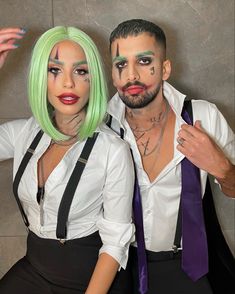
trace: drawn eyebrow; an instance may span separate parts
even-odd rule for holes
[[[126,61],[126,58],[122,56],[115,56],[112,61],[112,62],[121,61]]]
[[[135,56],[138,58],[145,57],[143,56],[149,55],[153,55],[154,56],[155,55],[153,51],[145,51],[140,53],[139,53]]]
[[[64,62],[58,60],[53,58],[49,58],[49,61],[55,63],[55,64],[64,65]],[[77,66],[85,64],[87,64],[87,61],[85,60],[81,60],[83,61],[80,61],[73,63],[73,66]]]
[[[85,60],[81,60],[83,61],[80,61],[73,63],[73,66],[77,66],[87,64],[87,61]]]
[[[65,63],[63,62],[62,62],[57,59],[51,58],[50,56],[49,61],[50,62],[52,62],[56,64],[62,65]]]

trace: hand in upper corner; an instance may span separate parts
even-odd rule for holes
[[[19,47],[19,46],[17,43],[17,41],[23,38],[26,31],[24,29],[20,28],[4,28],[0,29],[0,68],[2,68],[6,59],[7,56],[10,51],[15,49]]]

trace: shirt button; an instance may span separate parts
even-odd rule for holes
[[[151,214],[151,210],[149,209],[146,211],[147,215],[150,215]]]

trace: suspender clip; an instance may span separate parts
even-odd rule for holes
[[[27,150],[27,152],[32,153],[33,154],[35,150],[29,147]]]
[[[79,156],[78,161],[84,164],[88,163],[87,162],[87,160],[80,157]]]
[[[59,241],[63,246],[65,244],[66,240],[67,239],[59,239]]]
[[[178,253],[178,247],[175,245],[173,245],[172,248],[174,254],[177,253]]]

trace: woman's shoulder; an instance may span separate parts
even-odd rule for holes
[[[15,138],[19,137],[22,139],[28,136],[33,134],[38,130],[40,129],[37,123],[33,117],[29,117],[31,118],[25,118],[8,121],[1,125],[1,129],[7,133]]]
[[[99,133],[100,138],[105,142],[110,145],[111,143],[111,145],[115,144],[117,146],[115,147],[121,146],[127,146],[129,149],[129,145],[127,142],[120,138],[120,135],[115,132],[109,127],[104,123],[102,123],[98,128],[97,130]],[[123,147],[125,148],[127,147]]]

